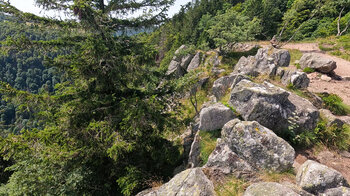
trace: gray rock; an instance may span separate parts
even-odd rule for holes
[[[231,89],[238,83],[244,79],[249,80],[251,79],[247,76],[239,74],[230,74],[230,75],[222,77],[216,80],[213,85],[212,90],[213,95],[215,96],[217,100],[220,100],[227,92],[228,94],[227,90],[231,88]]]
[[[303,55],[300,60],[300,65],[302,69],[305,69],[307,67],[312,68],[319,72],[324,73],[329,73],[333,71],[333,70],[337,68],[336,62],[330,59],[325,58],[316,53],[307,53]]]
[[[242,121],[236,119],[229,122],[223,127],[222,132],[222,142],[228,145],[232,151],[236,153],[240,158],[245,160],[251,165],[256,168],[266,169],[276,171],[283,171],[288,169],[292,167],[294,160],[295,156],[295,152],[293,148],[285,141],[281,138],[276,135],[275,133],[259,124],[258,122]]]
[[[202,53],[198,52],[196,54],[192,59],[187,68],[187,72],[188,72],[195,69],[199,67],[201,62],[201,54]]]
[[[346,123],[342,120],[341,116],[340,118],[332,114],[331,111],[325,109],[321,109],[320,110],[319,109],[321,116],[325,117],[328,121],[328,125],[332,125],[335,124],[340,127],[341,127]]]
[[[329,82],[333,79],[332,78],[326,75],[322,75],[320,79],[324,81]]]
[[[288,67],[290,63],[291,57],[289,51],[285,49],[274,49],[272,55],[271,53],[271,58],[275,59],[274,60],[274,63],[279,67]]]
[[[270,55],[269,52],[270,48],[262,48],[260,49],[259,49],[256,55],[247,57],[242,57],[236,65],[234,71],[234,73],[240,73],[246,75],[256,76],[261,75],[267,75],[272,76],[276,75],[277,69],[280,66],[289,66],[290,60],[290,55],[288,51],[286,50],[280,50],[274,49]]]
[[[191,61],[193,57],[193,55],[191,54],[189,54],[187,55],[181,59],[181,61],[180,65],[183,70],[187,70],[187,68]]]
[[[201,162],[200,155],[200,138],[199,134],[200,132],[199,130],[196,134],[192,144],[191,147],[188,160],[188,167],[190,168],[194,168],[199,166]]]
[[[307,100],[285,90],[266,82],[262,84],[257,84],[247,80],[242,80],[232,89],[229,103],[234,107],[244,120],[251,121],[256,121],[268,128],[273,130],[277,133],[281,132],[289,128],[290,125],[297,126],[296,132],[300,133],[305,130],[313,130],[317,124],[319,113],[317,109]]]
[[[276,72],[276,76],[280,78],[280,79],[284,76],[285,72],[285,70],[283,68],[279,67],[278,67]]]
[[[178,174],[174,177],[167,183],[163,185],[157,190],[150,192],[144,196],[214,196],[215,194],[213,183],[209,180],[203,172],[201,168],[195,168],[193,169],[188,169]]]
[[[211,71],[214,75],[218,75],[226,71],[225,69],[220,69],[217,67],[213,67]]]
[[[221,141],[221,139],[218,139],[217,145],[215,149],[211,154],[208,159],[208,161],[204,167],[206,168],[210,168],[219,170],[224,174],[233,174],[238,178],[246,174],[250,174],[250,173],[254,172],[254,168],[250,166],[247,162],[240,158],[236,153],[231,150],[229,146]]]
[[[296,193],[302,196],[314,196],[314,195],[302,189],[295,184],[292,183],[287,181],[285,181],[281,183],[283,185],[291,189]]]
[[[323,196],[350,196],[350,188],[342,186],[341,187],[329,189],[324,192],[324,193],[318,195]]]
[[[294,70],[284,70],[284,72],[281,78],[281,82],[286,86],[290,84],[292,84],[294,88],[301,89],[306,88],[309,86],[310,80],[307,76],[307,74],[303,72],[301,72]]]
[[[293,93],[290,93],[288,97],[288,101],[287,101],[282,104],[282,109],[283,107],[284,114],[288,122],[287,125],[290,126],[295,126],[294,132],[296,133],[300,133],[304,131],[307,131],[314,130],[316,127],[320,114],[317,108],[308,100],[297,95]],[[284,130],[285,129],[289,127],[284,126]]]
[[[235,118],[237,118],[236,117],[231,109],[220,103],[217,103],[205,108],[203,108],[200,112],[200,122],[199,129],[205,131],[211,131],[220,129],[229,121]]]
[[[296,193],[291,189],[278,183],[272,182],[262,182],[260,183],[255,183],[249,186],[245,192],[243,196],[300,196],[300,195]]]
[[[172,60],[169,65],[166,74],[167,75],[169,76],[172,75],[176,77],[180,77],[184,75],[185,73],[186,72],[182,69],[181,64],[180,62],[173,60]]]
[[[342,186],[347,186],[347,183],[344,177],[337,171],[314,161],[309,160],[300,166],[300,167],[297,174],[297,182],[300,187],[309,192],[314,194],[321,193],[328,189],[334,188]]]
[[[228,52],[238,52],[240,53],[249,52],[253,50],[255,50],[259,48],[259,45],[246,43],[229,43],[231,44],[227,44],[226,49],[227,47]]]

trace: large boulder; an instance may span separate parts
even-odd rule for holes
[[[324,73],[329,73],[336,69],[337,67],[336,62],[330,59],[328,59],[316,53],[305,53],[301,58],[299,62],[302,69],[304,69],[308,67],[314,69],[319,72]]]
[[[314,194],[321,193],[328,189],[334,188],[342,186],[348,186],[348,185],[344,177],[337,171],[314,161],[309,160],[300,166],[300,167],[297,173],[297,182],[300,187],[309,192]]]
[[[283,89],[266,82],[262,84],[254,83],[248,80],[242,80],[233,87],[229,102],[237,111],[241,115],[244,120],[251,121],[257,121],[262,125],[278,133],[282,132],[287,129],[292,125],[296,128],[295,132],[299,133],[306,130],[313,130],[317,124],[319,113],[317,109],[309,101],[294,94],[288,92]]]
[[[301,196],[288,187],[274,182],[262,182],[260,183],[255,183],[249,186],[245,192],[243,196]]]
[[[163,185],[157,190],[156,190],[144,195],[146,196],[202,196],[214,196],[215,194],[213,183],[209,180],[203,172],[201,168],[196,168],[192,169],[188,169],[178,174],[174,177],[167,183]]]
[[[237,177],[254,172],[254,168],[248,164],[245,160],[241,159],[236,153],[232,151],[228,145],[224,143],[221,139],[218,139],[217,145],[214,151],[210,155],[206,164],[204,167],[219,170],[224,174],[235,174],[236,176]]]
[[[189,64],[187,68],[187,72],[188,72],[195,69],[199,67],[201,62],[201,53],[199,52],[197,52],[195,56],[192,59]]]
[[[212,90],[213,93],[215,97],[219,100],[223,97],[228,89],[232,87],[232,85],[237,83],[244,79],[249,79],[247,76],[239,74],[230,74],[230,75],[222,77],[216,80],[213,85]]]
[[[233,111],[228,107],[220,103],[216,103],[216,104],[211,105],[208,107],[202,109],[200,113],[200,122],[199,129],[203,131],[211,131],[220,129],[229,121],[235,118],[237,118],[236,117]]]
[[[170,63],[167,70],[166,75],[170,75],[175,77],[179,77],[183,76],[186,72],[190,63],[192,62],[193,58],[194,58],[192,54],[182,55],[181,56],[181,52],[188,49],[189,48],[185,45],[183,45],[175,51],[175,54]]]
[[[325,193],[320,194],[320,196],[350,196],[350,188],[342,186],[341,187],[329,189],[324,192]]]
[[[306,88],[309,86],[310,80],[307,75],[306,73],[297,71],[295,70],[284,70],[283,73],[280,73],[280,70],[277,70],[277,75],[281,77],[281,82],[286,86],[290,84],[292,84],[294,88],[301,89]]]
[[[271,53],[271,58],[273,59],[275,64],[279,67],[288,67],[290,63],[291,57],[289,51],[285,49],[274,49],[272,55]]]
[[[194,56],[191,54],[189,54],[185,56],[181,59],[181,61],[180,65],[183,70],[187,70],[188,67],[190,63]]]
[[[240,73],[246,75],[256,76],[261,75],[267,75],[272,76],[276,75],[277,68],[281,66],[288,66],[290,61],[290,55],[288,51],[286,50],[279,50],[267,48],[263,48],[259,49],[256,55],[247,57],[242,57],[236,65],[234,71],[234,73]],[[269,50],[272,50],[272,52],[269,52]]]
[[[286,141],[279,137],[272,131],[261,125],[257,122],[243,121],[236,119],[229,122],[223,127],[222,132],[222,142],[228,145],[231,150],[235,153],[242,159],[246,161],[251,165],[256,168],[266,169],[276,171],[283,171],[288,169],[292,167],[294,161],[295,155],[295,151]]]

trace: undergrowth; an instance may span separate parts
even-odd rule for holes
[[[306,131],[296,135],[293,130],[289,130],[291,136],[288,140],[295,146],[301,148],[306,148],[319,145],[323,145],[335,150],[348,150],[350,146],[350,126],[345,124],[342,126],[336,125],[338,124],[328,125],[328,120],[322,117],[317,124],[316,128],[312,131]]]
[[[243,195],[245,190],[250,184],[250,182],[242,180],[243,179],[237,179],[236,177],[232,176],[230,176],[225,179],[223,183],[218,184],[215,188],[216,194],[219,196],[239,196]]]
[[[350,114],[350,106],[345,104],[341,98],[338,95],[334,94],[322,93],[318,95],[322,98],[322,99],[326,108],[330,110],[333,114],[338,115],[346,115]]]
[[[201,166],[205,165],[207,162],[210,155],[214,150],[216,146],[217,140],[217,139],[221,137],[221,130],[219,129],[220,130],[210,131],[200,131],[199,136],[200,134],[200,152]]]

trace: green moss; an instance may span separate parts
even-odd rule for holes
[[[201,164],[202,166],[206,164],[210,155],[214,150],[216,146],[217,140],[217,139],[221,137],[221,130],[216,130],[214,131],[200,131],[199,136],[200,134],[200,154]]]

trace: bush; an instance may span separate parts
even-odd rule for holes
[[[309,67],[305,67],[307,68],[304,68],[303,72],[307,73],[311,73],[315,72],[315,69]]]
[[[326,108],[330,110],[333,114],[338,115],[345,115],[350,114],[350,106],[347,105],[343,103],[343,100],[338,96],[334,94],[322,93],[324,94],[320,94],[320,96],[322,99]]]

